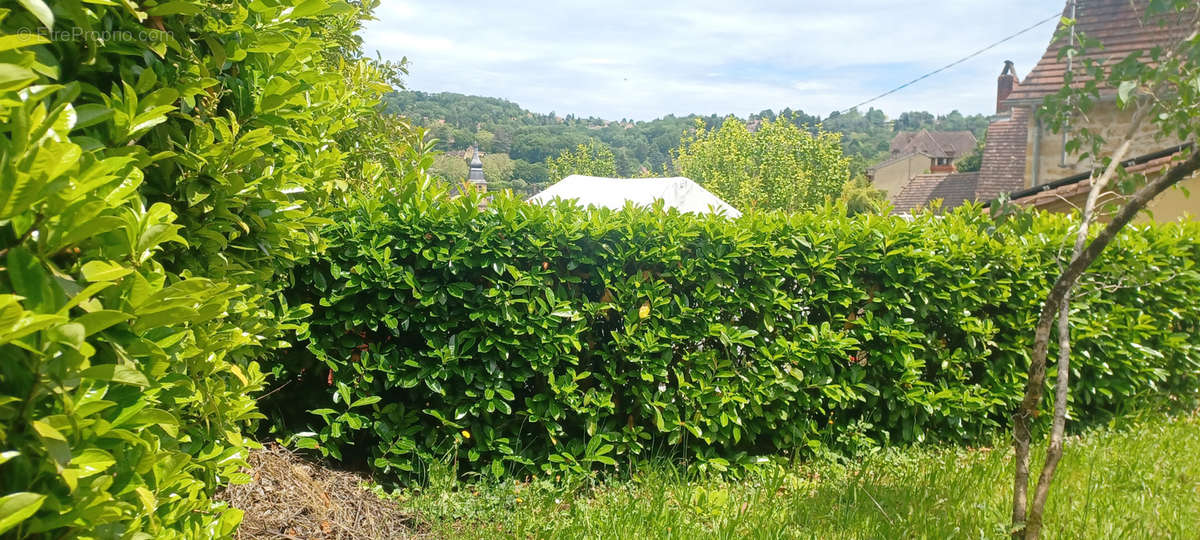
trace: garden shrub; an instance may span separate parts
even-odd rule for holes
[[[371,172],[389,167],[349,143],[378,129],[358,120],[377,116],[375,104],[399,68],[361,59],[353,32],[375,4],[320,0],[236,0],[216,3],[188,0],[133,2],[23,0],[0,9],[0,534],[14,537],[206,538],[230,535],[241,514],[208,498],[224,482],[249,480],[238,472],[250,443],[245,431],[259,415],[252,396],[265,382],[255,358],[281,345],[308,310],[280,301],[291,267],[316,252],[322,204]]]
[[[375,469],[405,476],[431,460],[455,458],[461,468],[496,474],[622,467],[643,458],[669,455],[718,470],[762,456],[824,448],[851,450],[886,443],[979,440],[1004,427],[1022,392],[1032,326],[1069,233],[1068,217],[1044,215],[998,223],[977,208],[912,218],[866,215],[849,218],[839,207],[811,214],[752,213],[739,219],[634,209],[583,211],[568,205],[542,207],[499,196],[483,211],[471,196],[453,201],[411,185],[385,200],[347,208],[324,233],[331,243],[327,256],[298,271],[294,300],[314,303],[307,352],[295,350],[289,364],[300,376],[291,399],[308,404],[320,429],[300,436],[298,444],[343,459],[366,459]],[[1100,419],[1144,393],[1173,388],[1195,391],[1198,372],[1200,224],[1150,225],[1126,232],[1099,262],[1074,304],[1074,419]]]

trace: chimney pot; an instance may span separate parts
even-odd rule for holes
[[[1005,62],[1005,64],[1001,74],[998,79],[997,103],[996,110],[997,114],[1003,113],[1012,108],[1004,103],[1014,90],[1018,88],[1020,84],[1019,78],[1016,73],[1014,63],[1010,60]]]

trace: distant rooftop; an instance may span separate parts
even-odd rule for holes
[[[943,209],[952,209],[974,199],[978,181],[980,176],[978,172],[935,174],[918,175],[909,182],[893,200],[893,214],[910,214],[936,200],[941,200]]]
[[[949,158],[956,159],[964,156],[973,151],[977,144],[977,139],[971,131],[929,131],[924,129],[916,132],[903,132],[896,135],[891,144],[891,153],[893,157],[920,153],[936,158]]]

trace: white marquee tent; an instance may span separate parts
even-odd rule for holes
[[[666,208],[675,208],[682,212],[699,213],[720,213],[731,218],[741,217],[740,212],[693,181],[685,177],[662,178],[606,178],[576,175],[571,175],[530,198],[528,202],[543,205],[557,198],[565,199],[575,199],[579,205],[621,209],[628,201],[638,206],[651,206],[658,199],[664,200]]]

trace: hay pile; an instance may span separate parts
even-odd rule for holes
[[[316,539],[345,540],[411,538],[420,535],[415,518],[391,502],[384,500],[363,487],[365,478],[346,472],[328,469],[307,461],[273,443],[249,455],[251,482],[243,485],[230,486],[217,497],[244,511],[244,518],[238,532],[238,539]]]

